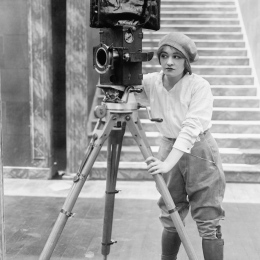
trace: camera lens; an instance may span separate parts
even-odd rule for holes
[[[97,52],[96,56],[96,60],[97,64],[101,67],[104,67],[107,62],[107,55],[106,51],[102,48],[100,48]]]

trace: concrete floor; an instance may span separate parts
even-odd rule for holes
[[[5,205],[6,260],[34,260],[38,259],[72,185],[72,181],[62,180],[50,180],[4,179]],[[159,211],[156,204],[158,193],[152,181],[137,182],[131,181],[117,181],[117,189],[122,191],[116,195],[112,238],[118,241],[111,248],[108,260],[160,260],[160,245],[161,227],[158,217]],[[228,183],[224,203],[227,218],[222,223],[223,238],[225,239],[225,260],[260,260],[260,184],[234,184]],[[73,210],[77,214],[67,222],[59,241],[54,251],[51,259],[65,260],[70,259],[92,259],[99,260],[104,259],[101,253],[101,245],[104,205],[105,181],[87,181],[84,186]],[[186,230],[199,259],[203,259],[200,240],[196,227],[189,214],[187,219]],[[182,246],[177,260],[189,260]]]

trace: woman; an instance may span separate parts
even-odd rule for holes
[[[201,77],[192,73],[190,63],[199,59],[195,43],[188,37],[181,33],[174,32],[165,36],[160,40],[157,54],[159,62],[162,68],[161,72],[157,72],[144,75],[143,87],[151,108],[152,117],[162,118],[164,122],[156,124],[162,136],[159,151],[158,158],[150,157],[146,160],[149,173],[154,174],[162,174],[174,202],[179,209],[179,213],[183,221],[188,214],[189,206],[191,207],[191,214],[197,225],[199,234],[202,238],[202,246],[205,260],[223,260],[223,248],[224,242],[221,236],[219,221],[224,218],[224,211],[221,204],[223,199],[225,187],[225,178],[217,145],[209,130],[211,126],[211,121],[213,106],[213,98],[209,83]],[[157,202],[161,210],[160,219],[163,225],[162,240],[162,260],[172,260],[177,258],[181,241],[162,198]]]

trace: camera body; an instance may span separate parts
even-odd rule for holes
[[[117,27],[115,28],[104,28],[100,30],[100,45],[93,48],[93,61],[94,67],[99,74],[100,72],[100,84],[109,85],[121,85],[125,86],[134,85],[140,85],[142,81],[142,62],[149,60],[153,57],[153,53],[142,53],[142,37],[143,39],[142,27],[134,30],[129,27]]]

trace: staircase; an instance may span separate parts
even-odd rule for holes
[[[243,23],[240,17],[239,7],[236,0],[161,0],[161,29],[157,32],[144,30],[143,51],[156,51],[159,39],[169,32],[176,31],[183,32],[194,40],[199,51],[200,59],[192,66],[193,72],[202,76],[211,84],[214,97],[213,125],[211,131],[219,146],[227,181],[232,182],[260,182],[260,111],[258,91],[258,83],[251,60],[249,51],[247,47],[246,36],[243,31]],[[128,179],[144,180],[152,178],[147,174],[144,160],[130,133],[126,132],[124,139],[119,170],[118,179]],[[148,120],[145,110],[140,109],[139,114],[149,142],[155,155],[158,150],[158,133],[154,124]],[[104,146],[91,172],[91,179],[106,179],[106,146]],[[150,63],[143,63],[143,74],[160,70],[156,55]],[[98,88],[93,106],[101,102],[102,96]],[[97,120],[91,117],[90,122],[92,130]]]

